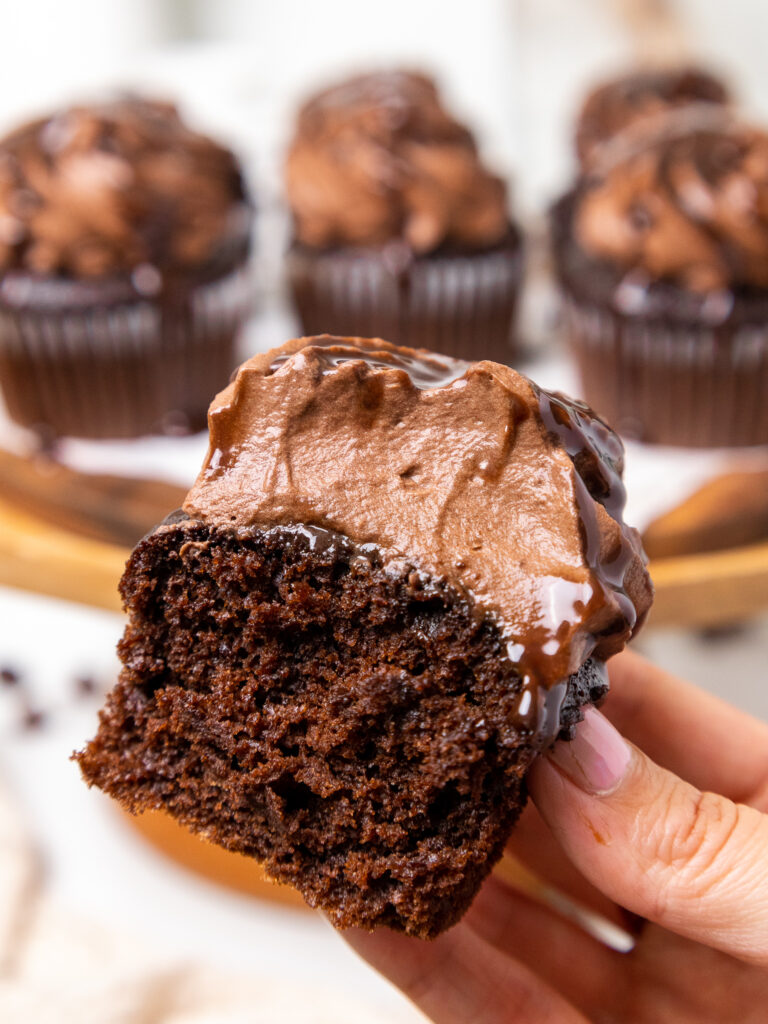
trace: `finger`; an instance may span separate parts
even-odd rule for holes
[[[624,652],[611,660],[608,666],[612,688],[603,711],[618,729],[657,762],[701,789],[717,792],[738,802],[747,803],[768,810],[768,726],[694,686],[658,668],[632,652]]]
[[[624,991],[629,983],[626,956],[611,949],[588,934],[579,926],[538,901],[491,877],[486,882],[463,922],[494,948],[528,966],[591,1019],[598,1010],[605,1012],[610,1008],[617,991]]]
[[[768,818],[755,810],[711,793],[703,793],[655,764],[636,748],[630,746],[601,714],[590,708],[571,743],[557,743],[550,754],[536,762],[529,775],[529,788],[539,810],[575,866],[611,899],[634,912],[681,935],[747,960],[768,965]]]
[[[440,1024],[467,1024],[470,1020],[488,1024],[586,1024],[584,1017],[526,967],[493,948],[462,923],[428,943],[383,929],[370,933],[356,929],[345,931],[344,937],[362,957],[389,979],[431,1019]]]
[[[539,880],[581,906],[623,928],[628,928],[627,913],[610,900],[584,877],[573,865],[533,804],[528,803],[507,844],[507,850]],[[507,880],[506,866],[503,862],[496,870]]]

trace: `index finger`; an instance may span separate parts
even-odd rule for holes
[[[719,793],[735,801],[755,806],[768,805],[768,726],[711,695],[659,668],[632,652],[626,651],[610,660],[608,667],[611,689],[602,711],[621,732],[655,761],[699,788]]]

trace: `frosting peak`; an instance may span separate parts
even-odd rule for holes
[[[300,110],[296,131],[286,159],[286,187],[298,241],[314,247],[329,247],[337,244],[376,245],[403,238],[416,253],[430,252],[447,243],[478,249],[501,241],[509,230],[504,183],[483,167],[472,134],[445,110],[433,81],[422,75],[404,72],[369,74],[351,79],[316,95]]]
[[[463,591],[478,614],[491,616],[507,645],[508,656],[533,685],[548,688],[560,683],[592,654],[604,658],[619,650],[645,615],[652,595],[637,534],[622,524],[621,441],[586,407],[543,391],[509,367],[487,361],[469,364],[431,353],[396,348],[385,342],[325,337],[300,339],[244,363],[233,383],[214,400],[209,413],[210,445],[205,464],[183,507],[191,517],[243,527],[304,524],[338,531],[359,545],[375,544],[386,560],[445,579]]]
[[[74,107],[17,129],[0,142],[0,270],[20,269],[33,272],[92,277],[131,271],[145,263],[162,270],[198,269],[216,258],[222,248],[245,236],[249,220],[248,207],[236,160],[229,151],[186,127],[171,104],[137,99],[127,99],[92,107]]]
[[[725,105],[730,99],[726,86],[716,77],[698,67],[667,67],[641,70],[607,81],[595,88],[585,99],[577,121],[576,136],[576,150],[583,165],[599,154],[600,147],[620,132],[642,121],[691,104]]]
[[[654,132],[628,133],[609,144],[590,174],[581,184],[573,217],[576,241],[587,254],[651,281],[665,280],[701,293],[737,287],[768,287],[768,133],[738,122],[724,110],[691,106],[659,121]]]

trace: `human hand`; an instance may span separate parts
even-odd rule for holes
[[[528,806],[511,839],[509,849],[541,879],[577,903],[636,935],[635,947],[626,954],[607,947],[572,919],[493,876],[488,880],[462,922],[430,943],[385,931],[345,933],[358,952],[396,984],[437,1024],[575,1024],[579,1022],[766,1022],[768,1014],[768,727],[627,652],[610,661],[611,692],[603,715],[590,709],[573,743],[558,743],[549,755],[539,758],[528,776],[534,807]]]

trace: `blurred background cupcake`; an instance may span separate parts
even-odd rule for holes
[[[127,437],[166,430],[181,431],[203,425],[211,396],[225,384],[236,361],[234,340],[248,306],[247,266],[252,216],[235,156],[210,139],[187,128],[171,104],[128,98],[98,106],[74,107],[19,128],[0,141],[0,383],[9,415],[17,422],[50,436]]]
[[[695,103],[721,105],[729,103],[731,98],[727,85],[708,70],[693,66],[673,66],[641,69],[602,82],[587,94],[577,118],[575,133],[575,149],[582,167],[588,165],[603,145],[621,131],[679,108]]]
[[[683,446],[728,446],[768,444],[768,186],[768,133],[739,122],[726,108],[697,104],[669,113],[651,133],[628,130],[603,147],[600,157],[553,209],[554,256],[564,297],[568,340],[578,363],[585,399],[625,434],[647,442]]]
[[[302,107],[285,165],[286,192],[293,219],[294,239],[287,258],[290,284],[304,332],[384,337],[400,344],[426,347],[465,358],[508,361],[512,354],[512,323],[522,270],[521,236],[510,220],[504,183],[482,165],[472,134],[446,111],[432,81],[419,73],[393,72],[354,77],[315,96]]]

